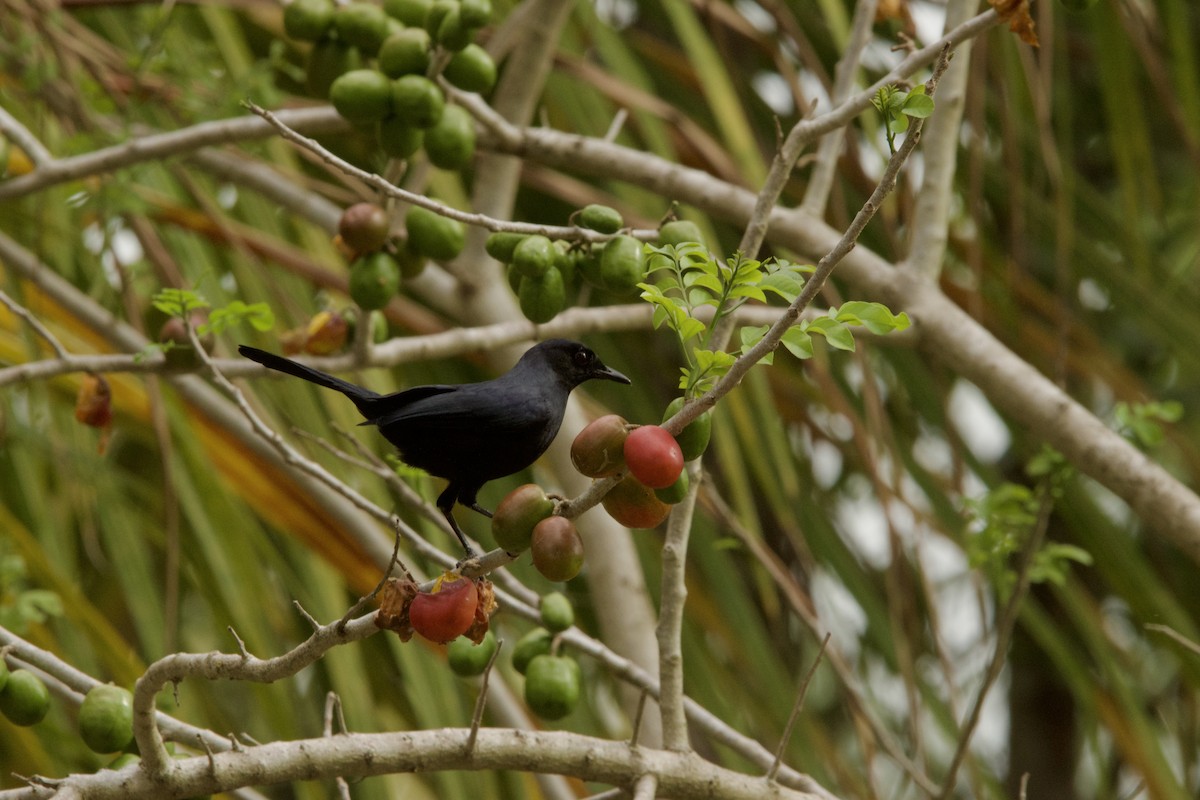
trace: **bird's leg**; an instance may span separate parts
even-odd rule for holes
[[[472,502],[469,504],[467,504],[469,508],[489,518],[493,518],[493,512],[486,509],[481,506],[476,502]]]
[[[453,509],[458,493],[458,488],[452,484],[438,497],[437,506],[444,516],[463,547],[465,554],[464,560],[469,560],[475,558],[476,554],[453,516]]]

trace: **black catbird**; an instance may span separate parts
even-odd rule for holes
[[[577,342],[554,338],[531,347],[508,373],[489,381],[468,384],[419,386],[388,395],[381,395],[289,359],[245,345],[238,347],[241,355],[272,369],[345,393],[366,419],[364,425],[376,425],[384,437],[397,447],[403,461],[450,482],[436,502],[470,558],[474,553],[451,513],[456,501],[490,517],[491,513],[479,505],[475,495],[486,482],[513,474],[529,466],[546,450],[558,432],[570,391],[590,379],[604,379],[629,384],[629,378],[603,364],[592,350]]]

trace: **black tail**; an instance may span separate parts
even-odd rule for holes
[[[245,345],[240,345],[238,349],[242,355],[270,369],[285,373],[340,392],[352,400],[363,415],[369,418],[373,416],[373,401],[381,398],[379,394],[284,357]]]

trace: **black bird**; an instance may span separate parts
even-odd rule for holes
[[[629,384],[629,378],[603,364],[593,351],[579,342],[553,338],[531,347],[511,370],[494,380],[468,384],[419,386],[384,396],[289,359],[242,344],[240,354],[267,367],[344,393],[356,406],[368,425],[376,425],[385,438],[396,446],[403,462],[450,481],[436,502],[470,558],[474,553],[451,513],[456,501],[490,518],[493,514],[479,505],[475,495],[486,482],[513,474],[529,466],[547,449],[559,430],[570,391],[590,379],[604,379]]]

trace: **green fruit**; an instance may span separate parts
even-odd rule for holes
[[[422,27],[432,6],[432,0],[383,0],[383,6],[385,13],[409,27]]]
[[[581,226],[598,232],[608,234],[615,233],[624,226],[624,220],[620,213],[610,207],[597,204],[589,204],[581,210],[578,219]]]
[[[424,140],[424,132],[420,129],[414,127],[395,117],[380,121],[378,129],[378,137],[381,148],[389,157],[404,159],[410,157],[421,148]]]
[[[510,263],[506,267],[506,279],[514,295],[518,295],[521,281],[523,277]]]
[[[432,43],[428,32],[418,27],[404,29],[390,35],[383,43],[378,54],[378,62],[380,70],[391,78],[397,78],[409,74],[424,74],[430,65]]]
[[[474,155],[476,138],[474,120],[466,110],[458,106],[451,105],[446,107],[440,120],[433,126],[426,130],[424,140],[425,149],[431,163],[440,168],[450,170],[460,169],[470,163]]]
[[[457,14],[459,5],[457,0],[433,0],[424,22],[425,29],[436,39],[439,30],[444,20],[453,12]]]
[[[526,238],[525,234],[506,232],[492,232],[485,241],[485,250],[492,258],[505,263],[511,263],[517,245]]]
[[[427,263],[425,257],[413,251],[406,240],[397,248],[396,256],[401,272],[401,276],[403,280],[415,278],[423,272]]]
[[[582,251],[573,248],[569,242],[562,240],[555,240],[554,244],[556,251],[554,266],[563,278],[565,296],[568,300],[576,295],[578,291],[579,275],[578,261],[583,257]]]
[[[663,224],[659,229],[659,244],[677,246],[687,243],[703,243],[702,235],[698,226],[693,222],[686,220],[675,220]]]
[[[497,67],[490,55],[483,48],[476,44],[468,44],[451,58],[444,68],[443,75],[453,85],[465,91],[483,94],[489,92],[495,84],[497,77]]]
[[[683,429],[675,438],[679,445],[685,461],[691,461],[703,454],[708,446],[711,437],[712,421],[711,411],[705,411]],[[664,422],[679,412],[684,404],[684,398],[680,397],[672,401],[668,406],[663,417]]]
[[[565,308],[565,286],[561,275],[556,268],[550,268],[542,275],[537,277],[526,275],[522,277],[518,292],[519,305],[523,314],[534,324],[545,324]]]
[[[459,8],[454,8],[447,13],[438,26],[435,38],[439,45],[450,51],[459,51],[472,41],[473,31],[462,20]]]
[[[655,496],[661,501],[670,505],[676,504],[682,501],[686,495],[690,487],[690,479],[687,471],[683,470],[673,484],[664,488],[654,489]]]
[[[84,743],[95,752],[103,754],[124,750],[133,739],[132,721],[133,717],[132,694],[124,688],[112,685],[102,685],[92,688],[86,695],[79,709],[79,730]]]
[[[400,284],[400,269],[392,255],[384,250],[361,257],[351,265],[349,281],[349,294],[356,304],[366,310],[382,309],[396,295]]]
[[[445,98],[440,88],[430,80],[420,75],[403,75],[393,83],[392,97],[394,112],[399,119],[415,127],[425,129],[435,125],[442,116],[445,106]]]
[[[542,597],[540,605],[540,618],[544,627],[554,633],[563,631],[574,625],[574,615],[572,603],[562,592],[553,592]]]
[[[132,764],[136,764],[140,763],[140,757],[133,753],[126,752],[119,755],[106,765],[104,768],[110,770],[120,770]]]
[[[594,247],[589,249],[575,261],[580,275],[587,283],[596,288],[604,289],[601,272],[601,251]]]
[[[13,723],[20,726],[31,726],[41,721],[47,714],[50,704],[50,696],[47,688],[41,679],[30,671],[23,669],[17,669],[9,674],[8,679],[0,695],[0,712]]]
[[[554,505],[541,488],[535,484],[525,484],[511,491],[498,505],[492,518],[491,526],[493,537],[499,547],[510,553],[518,553],[530,547],[533,528],[553,513]]]
[[[335,40],[326,39],[316,43],[310,52],[306,68],[306,88],[312,96],[324,99],[328,97],[333,82],[342,74],[360,68],[362,58],[359,50]]]
[[[464,25],[472,29],[477,29],[486,25],[490,22],[493,10],[491,0],[460,0],[460,16]]]
[[[547,629],[539,627],[532,630],[518,640],[513,650],[512,661],[513,667],[519,674],[526,674],[529,663],[535,658],[550,652],[553,636]]]
[[[574,710],[580,700],[582,679],[580,667],[574,659],[564,656],[553,656],[548,654],[535,657],[529,664],[526,673],[524,694],[527,705],[538,716],[547,720],[561,719]]]
[[[406,215],[406,224],[409,246],[416,253],[435,260],[448,261],[458,256],[465,246],[465,230],[462,224],[419,206],[411,206]]]
[[[465,637],[460,637],[450,643],[447,647],[447,656],[449,665],[452,671],[459,676],[468,677],[480,675],[484,672],[498,646],[494,634],[489,630],[485,635],[483,640],[477,645]]]
[[[337,9],[334,18],[334,26],[340,40],[350,45],[358,47],[365,55],[376,55],[389,33],[387,16],[380,6],[364,2],[351,2]]]
[[[367,124],[381,121],[390,116],[392,109],[391,105],[392,89],[391,82],[384,74],[372,69],[357,69],[346,73],[335,79],[330,88],[329,96],[332,103],[341,116],[351,122],[358,124]]]
[[[329,31],[333,23],[336,8],[332,0],[294,0],[283,9],[283,21],[285,33],[292,39],[316,42],[323,38]]]
[[[10,673],[6,663],[3,658],[0,658],[0,692],[2,692],[9,678]]]
[[[600,276],[603,287],[609,291],[619,295],[631,295],[637,291],[637,284],[645,278],[642,243],[631,236],[621,235],[610,240],[605,244],[600,257]]]
[[[550,239],[541,235],[531,235],[526,237],[515,246],[510,261],[520,274],[527,277],[540,277],[553,268],[557,253]]]

